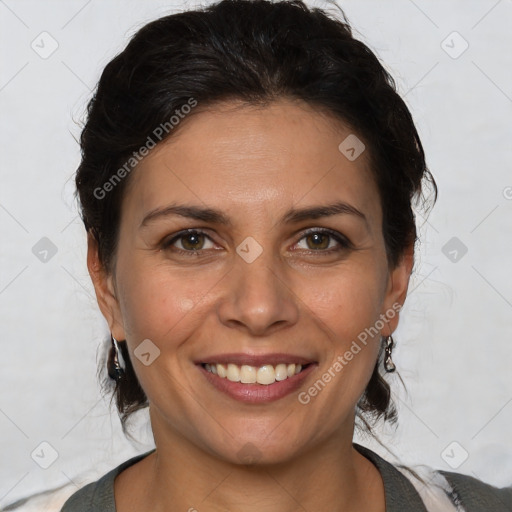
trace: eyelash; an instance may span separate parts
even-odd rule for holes
[[[308,236],[314,234],[320,234],[327,235],[337,241],[340,246],[339,248],[324,250],[309,250],[309,254],[330,254],[351,248],[353,246],[348,239],[335,231],[324,228],[312,228],[304,232],[299,240],[299,242]],[[169,250],[174,242],[189,235],[200,234],[204,235],[213,242],[213,240],[204,231],[197,229],[189,229],[178,233],[172,238],[170,240],[164,241],[161,248],[165,250]],[[185,250],[174,247],[172,251],[189,256],[194,256],[201,257],[201,252],[205,249],[195,250]]]

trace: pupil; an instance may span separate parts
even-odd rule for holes
[[[324,234],[320,233],[316,233],[309,236],[312,237],[314,241],[313,245],[317,248],[322,246],[326,244],[322,244],[322,238],[326,237],[325,236]]]
[[[187,246],[188,245],[193,247],[191,248],[195,248],[199,243],[199,239],[200,235],[196,234],[190,234],[185,238]],[[190,243],[191,239],[193,241]]]

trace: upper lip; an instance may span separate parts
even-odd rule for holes
[[[235,364],[239,366],[246,365],[258,367],[268,364],[274,366],[278,364],[299,364],[304,365],[315,362],[314,360],[296,355],[292,354],[278,353],[258,354],[260,355],[239,353],[228,353],[224,354],[218,354],[202,358],[203,359],[195,361],[196,364],[204,364],[208,363],[213,364]]]

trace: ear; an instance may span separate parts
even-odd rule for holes
[[[87,239],[88,246],[87,255],[87,267],[93,283],[97,300],[99,307],[109,326],[113,337],[118,340],[125,340],[126,338],[121,312],[115,290],[114,283],[114,276],[106,271],[99,258],[98,243],[95,237],[89,231]]]
[[[410,277],[414,263],[414,242],[405,250],[399,263],[390,273],[388,279],[388,284],[383,304],[383,308],[382,315],[387,316],[386,326],[383,330],[382,335],[387,336],[391,335],[397,328],[399,320],[399,312],[405,301],[407,293]]]

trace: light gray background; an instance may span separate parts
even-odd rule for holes
[[[410,393],[404,394],[395,376],[391,378],[401,421],[398,430],[380,429],[380,436],[402,461],[470,474],[498,486],[512,484],[512,384],[511,379],[512,355],[512,171],[511,119],[512,109],[512,1],[485,1],[340,1],[357,34],[378,54],[397,81],[417,124],[431,169],[441,190],[439,200],[427,222],[422,223],[416,269],[396,337],[397,345],[393,357]],[[100,475],[133,455],[153,448],[145,414],[139,415],[139,445],[131,445],[121,434],[119,420],[101,397],[96,376],[97,348],[108,332],[95,301],[86,267],[85,234],[73,200],[73,175],[79,161],[78,138],[85,105],[104,65],[123,48],[134,31],[150,20],[178,9],[174,3],[157,1],[26,1],[0,0],[0,67],[1,153],[0,223],[1,227],[0,304],[2,330],[0,368],[0,440],[1,444],[0,507],[24,495],[80,479],[78,475],[92,468]],[[30,456],[43,440],[55,449],[59,458],[47,469],[42,469]],[[43,236],[55,243],[57,254],[42,263],[31,250]],[[466,255],[449,253],[453,236],[468,249]],[[369,439],[355,439],[392,460],[387,452]],[[59,46],[47,59],[36,53],[51,50],[52,38]],[[458,56],[466,40],[470,47]]]

